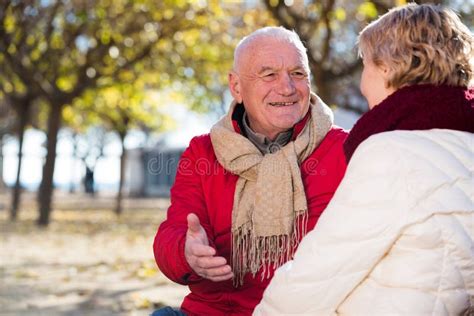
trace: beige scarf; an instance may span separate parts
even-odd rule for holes
[[[232,114],[236,105],[234,101],[228,113],[213,126],[210,133],[212,143],[218,160],[224,168],[239,176],[235,189],[232,216],[232,266],[234,274],[234,285],[242,285],[244,276],[248,271],[255,275],[263,267],[262,277],[269,277],[270,270],[266,266],[271,263],[276,268],[291,259],[300,238],[306,234],[306,223],[308,215],[308,208],[300,171],[300,165],[315,149],[325,137],[333,122],[332,111],[313,93],[310,100],[311,116],[300,134],[277,152],[264,155],[244,136],[235,132],[232,122]],[[300,216],[303,222],[298,225]]]

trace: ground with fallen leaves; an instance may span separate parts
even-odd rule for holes
[[[169,200],[165,199],[125,199],[124,204],[124,212],[119,219],[112,211],[114,201],[113,196],[103,195],[94,197],[78,194],[71,195],[67,193],[56,192],[51,224],[47,229],[38,228],[35,224],[36,214],[35,194],[29,193],[25,194],[18,221],[12,224],[8,219],[8,203],[10,196],[5,192],[0,194],[0,315],[79,315],[148,315],[155,309],[164,305],[179,306],[182,299],[188,292],[187,288],[170,282],[157,268],[153,260],[152,243],[156,229],[165,216]]]

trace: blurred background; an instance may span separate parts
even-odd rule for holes
[[[296,31],[307,47],[312,76],[313,89],[335,110],[335,123],[349,130],[367,106],[359,91],[361,64],[355,44],[358,32],[368,23],[394,6],[406,4],[405,0],[249,0],[245,1],[165,0],[0,0],[0,279],[0,315],[144,315],[164,304],[178,305],[187,289],[170,284],[154,265],[151,247],[155,230],[166,214],[170,187],[173,182],[179,157],[193,136],[206,133],[215,121],[226,112],[231,101],[226,75],[231,68],[234,47],[242,37],[263,26],[280,25]],[[474,0],[442,0],[433,2],[455,9],[469,29],[474,30]]]

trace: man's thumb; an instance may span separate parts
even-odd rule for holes
[[[194,213],[190,213],[187,217],[188,229],[191,233],[199,233],[201,227],[199,219]]]

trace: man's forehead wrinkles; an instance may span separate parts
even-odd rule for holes
[[[305,68],[303,63],[299,62],[297,63],[290,64],[286,63],[266,63],[258,67],[258,65],[257,64],[258,69],[257,69],[259,73],[262,72],[272,70],[282,70],[280,69],[289,70],[303,69]]]
[[[271,71],[278,71],[282,70],[287,71],[304,70],[305,69],[303,65],[301,64],[295,64],[297,65],[293,65],[285,67],[264,66],[262,66],[258,69],[257,73],[259,74]]]

